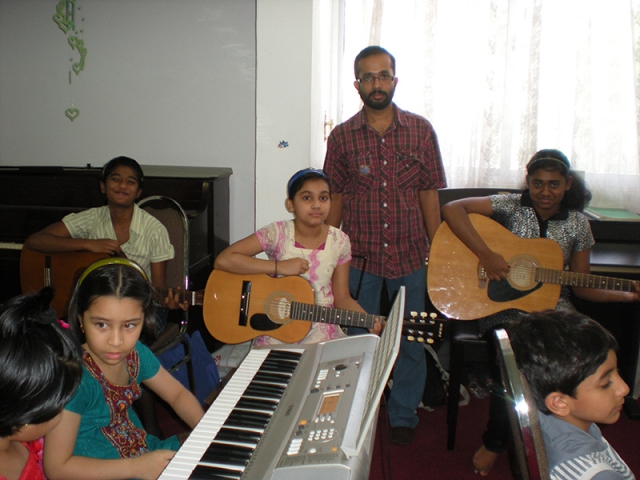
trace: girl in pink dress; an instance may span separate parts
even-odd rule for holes
[[[309,168],[299,171],[291,177],[288,183],[285,207],[295,217],[291,220],[274,222],[260,229],[255,233],[231,245],[216,257],[214,268],[237,274],[271,274],[276,276],[299,275],[311,282],[315,296],[315,304],[364,313],[364,309],[351,297],[348,287],[349,265],[351,258],[351,250],[349,238],[345,233],[325,223],[331,204],[331,193],[328,179],[322,171]],[[338,325],[314,322],[309,332],[301,343],[312,343],[339,338],[345,335]],[[262,336],[254,340],[254,344],[259,345],[279,343],[275,338]],[[379,333],[381,325],[377,322],[371,333]],[[268,259],[255,258],[262,252],[266,253]]]

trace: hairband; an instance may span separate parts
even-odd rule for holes
[[[313,173],[321,177],[329,182],[328,176],[321,170],[312,168],[308,168],[299,171],[294,174],[289,181],[287,187],[287,193],[291,196],[291,188],[294,183],[300,178],[304,175]]]
[[[561,163],[565,167],[570,170],[570,164],[568,160],[565,161],[561,159],[553,157],[538,157],[540,158],[535,158],[529,161],[529,162],[526,167],[528,171],[532,165],[540,161],[553,161]]]
[[[78,286],[82,284],[85,279],[90,273],[99,268],[108,265],[118,265],[127,266],[133,268],[139,272],[148,283],[149,281],[148,276],[142,267],[137,263],[129,259],[120,257],[109,257],[107,258],[101,259],[93,263],[87,267],[81,276],[78,281]]]

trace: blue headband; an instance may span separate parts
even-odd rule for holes
[[[329,184],[329,180],[326,174],[321,170],[312,168],[308,168],[299,171],[294,174],[290,179],[287,185],[287,191],[288,197],[291,197],[291,189],[294,183],[304,175],[309,174],[314,174],[321,178],[325,179]]]

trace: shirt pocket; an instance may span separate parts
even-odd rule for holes
[[[356,152],[351,157],[349,162],[351,171],[351,177],[353,188],[355,193],[365,193],[373,189],[376,182],[377,176],[375,161],[374,162],[375,156],[370,152]]]
[[[401,190],[408,190],[417,189],[419,186],[420,178],[420,174],[422,163],[421,157],[416,153],[409,151],[396,152],[397,159],[396,182],[397,188]]]

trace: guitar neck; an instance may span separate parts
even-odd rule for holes
[[[536,268],[536,280],[540,282],[580,287],[632,292],[636,290],[632,280],[603,276],[542,268]]]
[[[369,314],[345,310],[337,309],[330,307],[302,303],[293,301],[291,304],[290,318],[296,320],[303,320],[320,323],[335,324],[350,327],[358,327],[370,329],[374,326],[375,318],[379,318],[384,323],[385,317]]]
[[[176,289],[172,289],[172,295],[178,294],[179,302],[182,303],[187,302],[191,306],[203,306],[203,301],[204,291],[200,291],[180,290],[179,293]],[[156,301],[162,303],[168,295],[169,291],[169,287],[155,287],[155,297]]]

